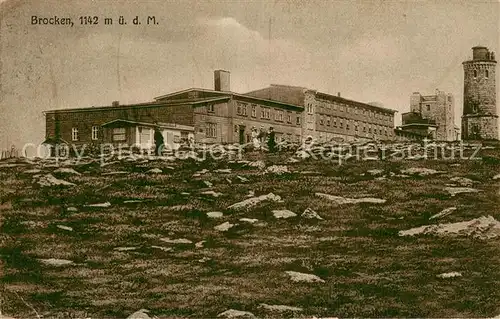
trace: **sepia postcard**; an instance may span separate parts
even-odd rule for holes
[[[0,319],[99,318],[148,319],[187,318],[500,318],[500,156],[497,60],[500,56],[500,1],[412,0],[153,0],[0,0]]]

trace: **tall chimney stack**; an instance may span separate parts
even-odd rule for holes
[[[215,70],[214,73],[214,87],[215,91],[230,91],[230,73],[229,71],[221,70]]]

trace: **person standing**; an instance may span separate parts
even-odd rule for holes
[[[154,133],[155,151],[155,155],[157,156],[161,155],[162,152],[164,147],[164,139],[162,134],[158,126],[156,126],[155,129]]]
[[[273,127],[270,127],[269,129],[267,142],[268,146],[269,152],[275,152],[276,148],[275,133]]]
[[[260,149],[260,145],[261,145],[259,138],[259,133],[255,127],[254,125],[251,130],[251,135],[253,146],[255,150]]]

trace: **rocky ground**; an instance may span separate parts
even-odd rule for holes
[[[219,160],[114,158],[101,162],[97,157],[63,161],[14,159],[0,161],[1,285],[1,313],[15,318],[220,318],[407,317],[495,317],[500,311],[500,148],[491,146],[482,148],[476,159],[431,159],[390,156],[383,160],[372,158],[354,158],[340,151],[329,159],[314,158],[314,152],[244,153],[242,160]],[[389,156],[406,146],[390,146]],[[471,156],[475,149],[469,146],[464,153]]]

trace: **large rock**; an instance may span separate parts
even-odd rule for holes
[[[429,225],[413,228],[399,232],[399,236],[412,236],[426,234],[436,235],[440,236],[451,235],[471,236],[475,238],[484,239],[488,239],[495,238],[500,236],[500,222],[491,216],[485,217],[483,216],[469,221],[452,223],[433,225]]]
[[[321,193],[316,193],[316,197],[317,196],[333,201],[339,205],[346,204],[370,203],[375,204],[381,204],[386,202],[386,200],[384,199],[374,198],[370,197],[360,198],[346,198],[344,197],[327,194]]]

